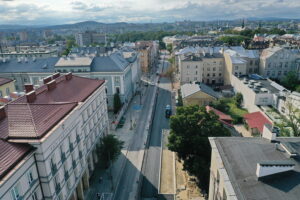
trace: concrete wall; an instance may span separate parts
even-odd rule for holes
[[[7,200],[13,199],[12,192],[13,188],[16,187],[19,192],[20,197],[23,197],[23,199],[32,199],[33,194],[34,195],[39,198],[37,199],[42,199],[42,195],[38,174],[37,169],[34,158],[34,154],[32,153],[29,155],[22,161],[7,175],[1,180],[0,185],[0,199]],[[29,173],[31,173],[33,179],[31,181],[29,178]]]
[[[221,157],[218,149],[214,140],[214,138],[209,138],[210,144],[212,149],[211,156],[210,178],[209,193],[208,200],[222,199],[233,200],[237,200],[237,197],[233,188],[232,184],[230,180],[227,172],[225,168]]]
[[[207,105],[211,102],[217,99],[200,91],[196,93],[187,97],[183,98],[183,104],[186,105],[198,105],[200,106]]]
[[[0,98],[6,96],[10,96],[10,93],[15,92],[15,84],[14,86],[15,81],[11,81],[11,82],[1,85],[0,86]]]

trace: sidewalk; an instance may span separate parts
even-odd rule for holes
[[[114,134],[120,140],[124,141],[124,145],[121,154],[118,158],[112,165],[112,168],[104,169],[99,162],[95,167],[93,174],[91,174],[90,187],[85,193],[85,199],[93,200],[97,198],[97,193],[103,194],[104,193],[113,193],[116,188],[113,188],[116,186],[120,176],[125,163],[126,159],[127,150],[130,144],[132,137],[134,136],[136,124],[142,111],[138,110],[133,110],[134,105],[139,105],[140,101],[140,96],[136,95],[132,100],[129,105],[127,110],[124,115],[126,119],[125,123],[123,127],[115,130],[116,131],[110,131],[110,134]],[[143,87],[142,98],[142,104],[144,101],[145,93],[147,88]],[[131,130],[130,119],[131,117],[132,119],[133,128]],[[102,177],[102,180],[100,184],[100,177]]]

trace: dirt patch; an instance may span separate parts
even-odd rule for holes
[[[176,199],[179,200],[205,200],[205,199],[199,188],[197,187],[194,177],[188,175],[187,172],[183,170],[183,163],[178,161],[178,158],[176,157],[175,167],[176,169]]]

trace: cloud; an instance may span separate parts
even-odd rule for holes
[[[94,20],[104,22],[116,22],[120,21],[131,22],[147,22],[151,21],[156,22],[171,21],[188,19],[190,20],[201,21],[222,19],[226,20],[231,19],[258,17],[272,17],[295,18],[300,18],[300,0],[206,0],[111,0],[107,1],[81,0],[49,0],[45,1],[35,0],[0,0],[0,24],[59,24],[89,20]]]

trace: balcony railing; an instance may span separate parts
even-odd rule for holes
[[[81,159],[83,155],[82,156],[82,151],[79,151],[79,155],[80,159]]]
[[[69,177],[69,175],[68,171],[65,171],[64,177],[65,179],[65,181],[67,181]]]
[[[76,161],[72,161],[73,170],[74,169],[76,168]]]
[[[72,142],[69,147],[70,148],[70,152],[72,152],[74,149]]]
[[[79,135],[76,135],[76,140],[78,144],[80,142],[80,138]]]
[[[61,159],[62,163],[66,160],[66,156],[65,153],[61,153]]]
[[[56,174],[57,170],[57,166],[56,165],[52,165],[51,170],[53,176]]]

